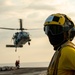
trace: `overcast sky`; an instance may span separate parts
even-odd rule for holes
[[[16,32],[18,31],[0,30],[0,63],[14,63],[16,59],[18,59],[20,57],[21,62],[49,62],[54,52],[53,50],[53,46],[49,43],[48,39],[43,30],[43,25],[45,21],[48,16],[54,13],[63,13],[69,16],[74,22],[75,24],[75,0],[0,0],[0,27],[19,28],[19,20],[20,18],[23,19],[23,27],[26,28],[30,29],[33,28],[41,28],[41,30],[27,30],[29,31],[26,31],[30,33],[31,41],[31,45],[25,44],[23,48],[18,49],[16,53],[15,50],[15,48],[6,48],[5,45],[8,44],[13,44],[13,40],[11,40],[12,37],[15,32]],[[75,40],[72,41],[75,42]]]

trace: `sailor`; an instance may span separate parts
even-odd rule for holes
[[[20,61],[18,60],[16,60],[15,65],[18,70],[20,66]]]
[[[53,56],[51,62],[50,60],[50,64],[47,71],[47,75],[75,75],[75,44],[71,41],[74,39],[75,33],[75,27],[73,22],[67,15],[59,13],[55,13],[55,14],[50,15],[46,20],[44,24],[44,31],[45,33],[48,37],[50,44],[53,45],[55,52]]]

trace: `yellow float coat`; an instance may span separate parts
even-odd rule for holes
[[[75,45],[71,42],[69,41],[67,42],[61,46],[61,48],[56,51],[53,56],[47,71],[47,75],[75,75]]]
[[[75,75],[75,46],[74,48],[75,45],[70,42],[65,43],[68,44],[66,46],[62,47],[61,51],[61,55],[59,59],[58,68],[57,75]]]

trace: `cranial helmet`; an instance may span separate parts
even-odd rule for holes
[[[53,14],[49,16],[46,20],[44,24],[44,30],[47,36],[49,37],[51,43],[52,39],[54,42],[54,39],[56,43],[58,41],[56,40],[62,41],[58,43],[61,43],[64,39],[65,38],[61,35],[65,35],[62,33],[67,32],[67,37],[66,41],[67,39],[72,41],[73,37],[74,39],[75,33],[75,28],[74,24],[70,18],[66,15],[65,14],[55,13],[57,14]],[[60,38],[61,40],[59,40]],[[55,38],[56,38],[56,39],[55,40]],[[61,38],[62,38],[63,39],[61,39]],[[52,45],[53,45],[53,44],[52,43]],[[54,45],[55,45],[55,44],[54,43]]]

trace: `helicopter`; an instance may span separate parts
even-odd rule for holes
[[[15,50],[16,52],[18,47],[22,48],[24,44],[28,43],[29,46],[30,44],[30,40],[31,42],[30,36],[31,35],[27,32],[23,30],[29,30],[24,28],[23,29],[22,23],[22,19],[19,19],[20,23],[20,28],[19,29],[11,28],[0,27],[0,29],[13,30],[20,30],[20,32],[16,32],[13,36],[12,38],[13,40],[13,45],[6,45],[6,47],[15,47],[16,48]]]

